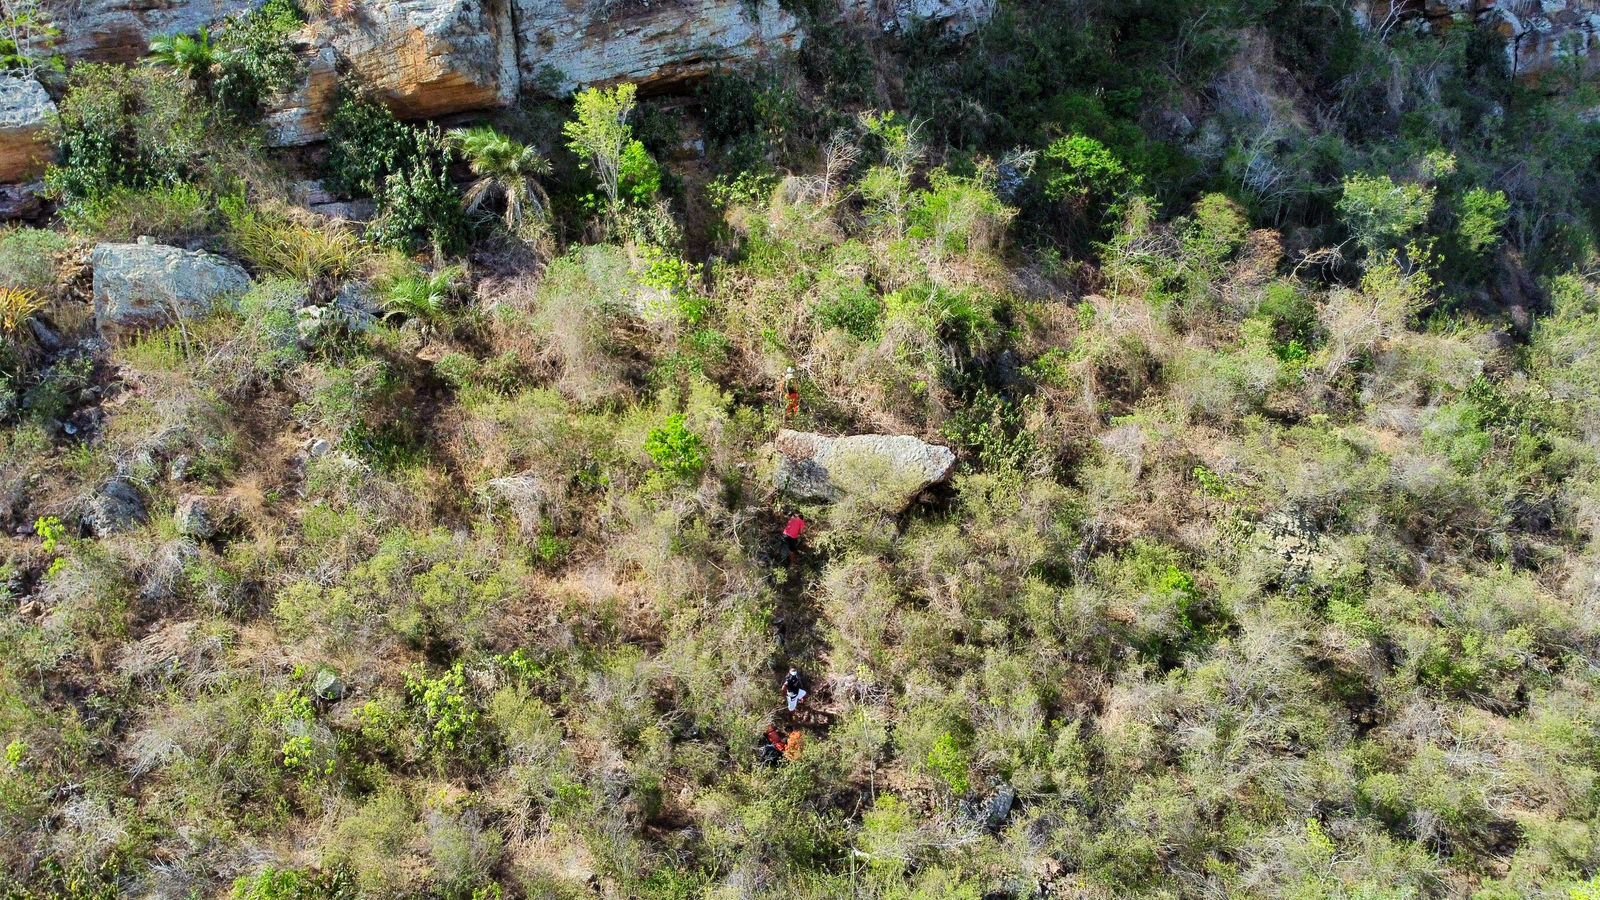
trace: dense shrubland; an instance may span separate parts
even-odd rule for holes
[[[247,123],[295,74],[283,47],[298,11],[277,2],[225,29],[163,44],[145,66],[73,68],[58,127],[58,229],[0,233],[1,617],[0,891],[9,896],[452,897],[1589,897],[1600,891],[1600,633],[1600,282],[1594,274],[1599,140],[1589,84],[1515,85],[1492,34],[1370,36],[1331,4],[1284,2],[1010,6],[966,45],[915,32],[886,45],[823,28],[795,59],[757,73],[718,73],[679,116],[621,87],[526,106],[458,132],[401,120],[349,83],[314,174],[377,211],[364,229],[295,207],[291,163],[263,154]],[[84,247],[140,235],[205,247],[244,262],[257,282],[231,309],[99,349],[86,339]],[[844,470],[845,500],[798,506],[773,492],[768,445],[780,425],[834,433],[912,433],[959,451],[956,477],[902,512],[888,472]],[[811,675],[817,712],[799,758],[768,769],[753,754],[790,663]],[[149,512],[120,532],[94,527],[85,506],[115,476],[135,485]],[[791,507],[814,519],[798,566],[783,568],[775,536]],[[802,401],[789,418],[779,388],[792,367]],[[706,159],[671,163],[695,128]]]

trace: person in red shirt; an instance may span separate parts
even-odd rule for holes
[[[807,523],[797,512],[789,518],[782,534],[783,543],[788,552],[788,565],[792,566],[796,562],[801,537],[807,528]]]

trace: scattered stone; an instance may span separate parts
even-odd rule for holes
[[[253,283],[247,273],[233,262],[211,254],[151,243],[101,244],[91,252],[96,322],[102,337],[111,340],[132,333],[206,315],[218,302],[247,292]]]
[[[144,502],[136,486],[128,479],[118,476],[107,480],[89,500],[87,509],[83,516],[83,523],[94,536],[101,537],[131,529],[148,521],[148,516]]]
[[[30,180],[40,174],[53,155],[52,145],[47,134],[48,125],[57,108],[37,79],[11,74],[0,75],[0,182],[18,182]]]
[[[314,459],[318,459],[327,456],[333,449],[331,442],[323,438],[314,438],[306,444],[306,453],[309,458]]]
[[[218,532],[220,515],[211,498],[193,494],[188,494],[181,496],[175,507],[174,520],[179,534],[200,541],[211,540]]]
[[[374,327],[382,317],[383,310],[372,292],[370,285],[358,282],[348,282],[340,289],[334,300],[333,308],[347,329],[354,333],[362,333]]]
[[[783,429],[778,435],[774,446],[780,456],[775,474],[776,486],[796,498],[832,502],[851,496],[872,498],[891,511],[901,511],[925,489],[950,477],[955,464],[955,454],[948,448],[903,435],[862,435],[835,437]]]
[[[0,221],[35,221],[45,218],[46,204],[43,194],[45,186],[42,182],[37,181],[25,184],[0,185]]]
[[[57,352],[65,348],[65,343],[60,335],[49,323],[39,316],[34,316],[28,320],[29,328],[40,348],[49,353]]]
[[[987,806],[985,824],[987,828],[993,831],[997,831],[1003,826],[1010,815],[1016,800],[1016,791],[1014,787],[1008,784],[1002,784],[988,802]]]
[[[311,686],[314,695],[325,701],[336,702],[344,698],[346,691],[346,686],[332,669],[322,668],[314,675]]]

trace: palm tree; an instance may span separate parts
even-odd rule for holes
[[[420,272],[400,278],[389,287],[384,303],[387,318],[397,317],[417,321],[424,332],[448,316],[450,303],[466,273],[461,267],[451,266],[432,274]]]
[[[525,145],[486,126],[454,130],[451,135],[477,180],[465,194],[464,200],[469,210],[476,210],[492,197],[498,195],[504,199],[504,220],[507,228],[515,231],[523,224],[528,210],[538,219],[544,219],[549,206],[548,195],[534,177],[549,175],[552,165],[535,148]]]
[[[208,29],[202,27],[194,34],[165,35],[155,38],[150,45],[150,52],[154,61],[178,72],[196,83],[204,95],[209,96],[214,68],[221,62],[221,54],[213,44]]]

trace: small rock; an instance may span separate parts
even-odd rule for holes
[[[46,209],[46,202],[43,196],[45,188],[44,182],[32,182],[27,184],[13,185],[0,185],[0,221],[36,221],[45,217]]]
[[[313,459],[321,458],[329,454],[333,449],[332,445],[328,440],[321,438],[313,438],[306,446],[306,452],[308,456]]]
[[[324,668],[319,670],[313,678],[311,687],[314,695],[325,701],[336,702],[344,698],[346,690],[346,686],[338,676],[330,669]]]
[[[107,480],[90,500],[82,521],[93,535],[101,537],[131,529],[148,521],[148,515],[142,498],[136,486],[128,479],[118,476]]]
[[[179,499],[174,512],[174,519],[178,532],[183,535],[198,540],[209,540],[216,535],[218,528],[218,515],[210,498],[191,494],[186,494]]]
[[[1016,793],[1015,788],[1008,784],[1002,784],[987,804],[987,813],[985,823],[990,830],[999,830],[1009,817],[1016,799]]]
[[[55,352],[67,345],[47,322],[36,315],[27,321],[27,327],[30,331],[34,331],[34,339],[44,352]]]

